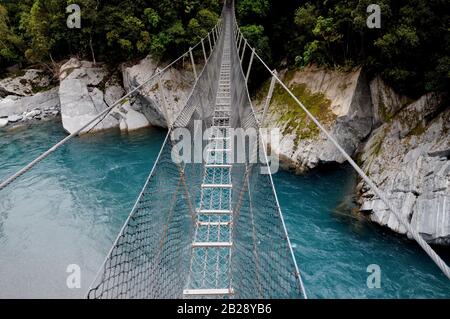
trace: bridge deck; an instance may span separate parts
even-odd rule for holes
[[[230,156],[231,156],[230,141],[227,130],[230,126],[231,103],[230,86],[230,33],[229,26],[226,26],[224,36],[225,43],[221,63],[220,75],[211,129],[213,133],[208,142],[209,146],[201,189],[200,208],[197,212],[197,219],[194,240],[192,244],[192,252],[188,287],[183,292],[185,297],[214,295],[215,297],[231,295],[233,291],[231,286],[230,265],[232,241],[231,235],[233,223],[231,204],[232,188]]]
[[[270,176],[262,173],[268,163],[264,152],[261,161],[249,163],[256,151],[261,149],[260,134],[256,134],[257,141],[253,143],[253,148],[239,153],[245,156],[245,162],[232,163],[233,143],[230,127],[259,130],[246,85],[246,77],[249,73],[252,59],[248,61],[245,74],[242,64],[245,46],[237,45],[238,39],[242,40],[233,15],[233,2],[227,1],[217,26],[212,30],[214,49],[210,46],[209,56],[203,51],[206,63],[198,76],[182,111],[172,124],[153,168],[125,224],[119,234],[89,292],[88,298],[290,298],[305,297],[304,290]],[[174,135],[176,128],[187,128],[193,137],[210,127],[207,146],[206,157],[201,165],[189,162],[182,163],[174,162],[173,157],[177,139]],[[192,65],[195,69],[195,56],[190,49]],[[197,126],[199,120],[203,122],[201,127]]]

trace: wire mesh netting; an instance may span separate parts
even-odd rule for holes
[[[297,270],[270,175],[262,174],[262,167],[268,164],[265,155],[261,150],[258,123],[253,113],[244,77],[237,52],[232,4],[228,3],[224,8],[221,19],[222,24],[220,37],[214,50],[200,74],[183,110],[169,132],[153,169],[135,205],[88,294],[88,298],[192,298],[196,297],[233,298],[293,298],[304,297],[300,276]],[[202,162],[184,161],[178,164],[172,159],[172,151],[177,140],[173,134],[174,130],[181,127],[186,128],[192,137],[191,146],[200,141],[206,155]],[[253,128],[257,133],[256,142],[246,146],[244,160],[237,164],[233,157],[235,138],[230,132],[232,128]],[[260,152],[264,157],[255,163],[251,159]],[[213,133],[204,141],[203,134],[208,128]]]

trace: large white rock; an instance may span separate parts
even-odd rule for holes
[[[104,96],[104,100],[108,106],[112,105],[122,97],[125,93],[124,88],[117,83],[119,82],[107,82],[106,85]]]
[[[450,112],[448,108],[439,114],[438,107],[441,101],[438,97],[428,94],[409,104],[405,104],[401,97],[395,97],[392,90],[388,90],[390,98],[385,100],[402,105],[390,105],[385,102],[381,103],[385,109],[378,108],[379,114],[379,121],[387,121],[373,131],[362,152],[361,159],[363,163],[363,168],[367,174],[397,209],[426,240],[431,243],[450,245],[450,187],[449,183],[450,177],[450,139],[448,135],[450,128]],[[399,223],[392,212],[388,210],[378,197],[363,181],[358,186],[362,212],[369,214],[370,219],[399,233],[406,233],[406,229]],[[378,90],[386,84],[371,85],[372,89]],[[391,113],[387,120],[384,116],[387,109]]]
[[[117,112],[121,115],[120,126],[121,131],[131,131],[136,130],[147,127],[151,124],[143,114],[132,109],[128,101],[122,105]]]
[[[0,117],[4,117],[13,115],[17,115],[25,113],[38,109],[41,111],[51,111],[55,110],[58,111],[60,107],[58,92],[58,88],[56,87],[44,92],[35,93],[35,95],[22,97],[16,96],[8,96],[5,98],[0,100]]]
[[[448,192],[440,192],[436,194],[432,193],[427,193],[417,198],[413,212],[413,216],[411,222],[412,226],[419,231],[426,240],[438,244],[450,244],[450,210],[449,206],[450,200],[450,196]]]
[[[17,76],[8,77],[0,80],[0,96],[14,95],[23,96],[29,96],[33,95],[33,90],[40,89],[44,88],[49,86],[51,82],[51,78],[48,74],[41,70],[33,69],[27,69],[24,74]]]
[[[42,112],[41,110],[37,109],[27,112],[24,114],[25,118],[30,119],[31,119],[41,114]]]
[[[8,123],[8,118],[0,118],[0,128],[1,128],[7,125]]]
[[[71,59],[61,66],[60,71],[59,79],[61,81],[67,78],[76,78],[83,79],[86,84],[92,86],[97,86],[104,80],[108,73],[106,69],[102,66],[95,65],[91,62],[87,61],[81,61],[75,58],[71,58]]]
[[[119,124],[120,130],[125,132],[129,130],[128,129],[126,121],[124,117],[122,117],[119,122],[120,122]]]
[[[14,123],[22,120],[23,118],[23,116],[21,115],[17,115],[16,114],[8,116],[8,122],[10,122]]]
[[[331,101],[331,108],[333,113],[338,116],[343,116],[348,115],[361,74],[361,70],[360,68],[347,72],[342,72],[319,67],[312,65],[296,72],[288,84],[291,85],[303,83],[314,93],[319,92],[325,94],[327,98]]]
[[[97,114],[102,112],[103,111],[108,108],[108,106],[105,101],[103,92],[99,89],[97,88],[93,88],[91,92],[89,92],[89,94],[91,98]],[[119,124],[118,120],[113,116],[109,115],[109,116],[105,117],[100,124],[103,130],[104,129],[116,128]]]
[[[364,74],[360,68],[350,72],[333,71],[312,66],[294,72],[287,82],[288,87],[293,88],[304,84],[311,94],[322,93],[331,105],[327,110],[322,111],[322,116],[329,119],[321,124],[331,133],[348,154],[354,155],[357,149],[364,139],[370,134],[372,127],[372,110],[369,86]],[[303,123],[298,119],[286,119],[287,106],[273,98],[265,123],[268,128],[281,128],[281,140],[278,148],[271,146],[274,151],[280,158],[280,165],[284,168],[292,169],[300,173],[326,163],[343,163],[346,159],[327,138],[322,132],[306,138],[299,138],[298,132],[303,130]],[[259,117],[261,117],[264,103],[264,98],[254,102]],[[284,77],[285,71],[282,71],[280,76]]]
[[[413,102],[405,96],[399,95],[378,77],[368,84],[360,70],[344,73],[310,67],[292,74],[287,84],[291,87],[303,83],[312,92],[322,92],[330,102],[329,112],[335,116],[335,120],[323,124],[350,155],[355,155],[359,149],[363,169],[378,186],[401,215],[430,243],[450,245],[450,160],[450,109],[439,110],[440,99],[432,94],[428,94]],[[271,146],[271,150],[279,154],[281,167],[302,172],[328,162],[340,163],[344,160],[323,134],[318,134],[312,138],[299,139],[295,129],[299,124],[297,119],[280,120],[286,112],[285,106],[273,101],[266,122],[266,126],[280,128],[283,133],[278,148]],[[364,182],[360,182],[357,189],[359,194],[360,211],[366,213],[372,221],[389,228],[396,232],[406,234],[406,229],[373,191]],[[254,102],[260,117],[264,99],[260,99]]]
[[[137,64],[133,65],[123,64],[122,67],[123,84],[126,91],[130,91],[138,85],[146,81],[150,77],[155,74],[157,68],[158,68],[159,63],[149,56],[139,61]]]
[[[172,124],[184,106],[193,84],[193,72],[185,70],[178,70],[174,68],[170,68],[162,76],[163,89],[165,93],[165,97],[167,104],[168,121]],[[145,115],[150,125],[163,127],[167,127],[167,120],[163,109],[165,105],[162,98],[157,79],[155,79],[142,87],[137,94],[137,100],[133,101],[131,107],[135,110]],[[123,81],[123,85],[127,92],[143,83],[157,72],[157,67],[161,65],[149,56],[148,56],[137,64],[132,66],[122,65]]]
[[[395,92],[390,86],[386,85],[382,79],[378,75],[370,82],[370,86],[371,98],[373,106],[373,110],[374,124],[377,126],[390,119],[395,113],[409,102],[410,102],[408,98]]]
[[[60,80],[59,95],[61,106],[61,116],[64,129],[70,133],[77,131],[108,107],[104,99],[104,94],[99,88],[95,87],[105,80],[107,73],[104,68],[96,66],[89,62],[72,59],[61,67]],[[80,133],[92,132],[119,127],[119,122],[115,117],[108,115],[99,123],[95,122]],[[117,94],[108,92],[108,99],[114,99]]]

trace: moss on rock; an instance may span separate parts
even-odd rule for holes
[[[297,145],[300,139],[310,139],[319,135],[319,129],[303,110],[282,86],[276,85],[269,110],[271,114],[275,115],[277,125],[282,128],[282,134],[294,134],[296,137],[295,144]],[[291,84],[290,88],[293,94],[301,101],[311,114],[319,120],[322,124],[327,125],[333,123],[337,116],[331,111],[331,101],[327,99],[323,93],[313,93],[307,88],[306,84]]]

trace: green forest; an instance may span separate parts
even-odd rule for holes
[[[270,65],[279,66],[283,62],[290,67],[301,67],[312,63],[333,68],[347,69],[362,65],[370,75],[379,74],[391,85],[400,92],[415,96],[431,91],[448,92],[450,87],[450,2],[446,0],[379,0],[375,2],[381,7],[381,29],[369,29],[366,25],[367,7],[373,0],[308,1],[236,0],[236,15],[243,32]],[[0,71],[15,63],[23,67],[33,64],[48,64],[75,55],[87,59],[112,63],[144,57],[148,54],[169,59],[177,56],[195,43],[211,29],[219,18],[222,4],[220,0],[67,0],[34,0],[12,1],[0,0]],[[80,29],[69,29],[66,25],[66,6],[75,3],[81,7],[82,16]]]

